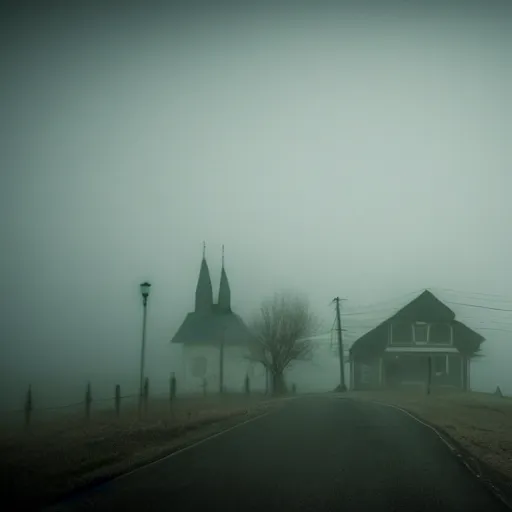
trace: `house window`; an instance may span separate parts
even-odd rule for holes
[[[414,344],[421,345],[429,344],[438,345],[452,345],[452,328],[450,324],[446,323],[430,324],[426,322],[416,322],[412,324],[400,323],[392,324],[391,329],[391,333],[390,344],[397,345],[410,345]]]
[[[446,345],[451,344],[452,337],[451,330],[451,326],[448,324],[433,324],[430,326],[429,339],[429,343],[434,344]]]
[[[414,324],[414,342],[417,344],[426,344],[428,341],[428,332],[429,328],[428,324],[424,323],[418,323]]]
[[[392,325],[391,334],[391,344],[412,344],[412,331],[411,324],[398,323]]]

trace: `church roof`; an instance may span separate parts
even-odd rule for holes
[[[188,313],[180,327],[170,342],[175,343],[213,345],[218,345],[224,340],[225,345],[246,345],[251,341],[252,335],[241,318],[231,310],[231,292],[226,272],[224,268],[224,254],[222,260],[222,265],[218,304],[213,304],[211,280],[203,249],[203,256],[196,291],[194,312]]]
[[[218,307],[223,311],[227,312],[231,311],[231,295],[229,283],[225,269],[222,266],[218,298]]]
[[[209,311],[213,303],[213,293],[209,270],[204,254],[201,264],[199,276],[196,288],[195,301],[195,312],[204,311]]]
[[[184,321],[171,341],[173,343],[181,343],[191,345],[220,345],[223,340],[225,345],[246,345],[250,343],[252,336],[242,319],[236,313],[221,313],[216,305],[214,305],[211,313],[203,314],[194,312],[188,313]]]

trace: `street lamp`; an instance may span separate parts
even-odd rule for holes
[[[140,371],[140,397],[142,398],[143,395],[144,377],[145,347],[146,339],[146,327],[147,305],[147,301],[151,284],[146,282],[140,284],[140,288],[143,299],[143,319],[142,342],[141,352]]]

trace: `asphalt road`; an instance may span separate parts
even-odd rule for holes
[[[365,511],[436,511],[491,512],[507,510],[455,457],[433,431],[405,414],[390,407],[336,398],[312,398],[291,399],[283,408],[140,470],[104,485],[51,510],[140,510],[185,511],[191,510],[256,511]]]

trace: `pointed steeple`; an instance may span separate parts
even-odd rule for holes
[[[212,311],[213,295],[212,286],[208,267],[205,256],[205,244],[203,241],[203,254],[198,281],[196,289],[195,300],[195,312],[203,312],[208,313]]]
[[[218,302],[218,306],[221,311],[227,312],[231,312],[231,296],[229,284],[227,276],[224,265],[224,246],[222,246],[222,264],[220,284],[219,289]]]

